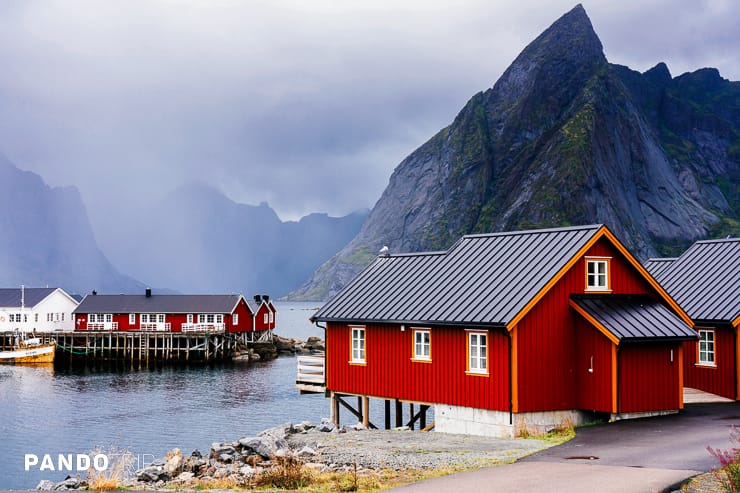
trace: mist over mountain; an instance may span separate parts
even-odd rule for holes
[[[358,232],[368,212],[358,212],[337,218],[322,214],[310,214],[297,221],[282,222],[273,209],[265,203],[255,206],[236,203],[214,188],[200,184],[189,184],[175,189],[160,200],[146,203],[132,204],[127,212],[134,221],[126,221],[130,226],[112,229],[100,243],[110,258],[125,271],[152,284],[190,293],[268,293],[274,296],[281,296],[296,288],[319,266],[350,241]]]
[[[357,235],[344,249],[319,268],[303,287],[290,295],[295,299],[327,299],[345,285],[386,244],[393,253],[445,249],[464,234],[605,222],[634,253],[643,259],[657,255],[675,255],[698,239],[740,233],[740,83],[723,79],[717,69],[703,69],[673,78],[664,63],[642,73],[609,63],[584,8],[580,4],[559,19],[523,50],[492,88],[474,95],[449,125],[408,156],[395,169],[386,188]]]
[[[144,288],[143,284],[123,275],[114,268],[98,247],[79,193],[75,187],[48,187],[37,174],[20,170],[0,153],[0,260],[0,287],[39,286],[61,287],[70,293],[86,294],[92,290],[115,292],[141,292]]]

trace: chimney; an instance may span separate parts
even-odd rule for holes
[[[261,295],[257,294],[253,296],[255,303],[260,304],[262,300]]]
[[[262,299],[263,299],[265,303],[269,302],[270,297],[268,296],[270,295],[264,294],[262,295]]]
[[[146,298],[150,298],[152,295],[152,289],[147,287],[145,291],[145,296]]]
[[[97,295],[97,291],[95,290],[93,290],[92,293],[93,296]]]

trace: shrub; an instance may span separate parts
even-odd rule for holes
[[[298,459],[289,456],[273,458],[274,466],[265,470],[254,479],[257,486],[269,486],[275,488],[293,490],[307,486],[311,483],[312,477],[311,471],[304,466]]]
[[[740,429],[734,424],[730,429],[730,441],[732,448],[727,450],[717,449],[708,446],[707,449],[711,455],[718,459],[721,466],[713,471],[714,475],[720,483],[724,491],[732,493],[740,493],[740,448],[737,447],[740,445]]]

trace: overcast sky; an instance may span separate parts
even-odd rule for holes
[[[260,1],[186,0],[0,0],[0,150],[19,167],[37,172],[51,185],[78,185],[98,232],[112,212],[127,208],[127,201],[159,197],[185,182],[201,181],[218,187],[236,202],[252,204],[268,201],[283,219],[294,219],[314,210],[340,215],[375,204],[396,164],[441,128],[449,124],[472,94],[490,87],[526,45],[576,3],[571,0],[404,0],[266,0]],[[643,71],[664,60],[674,76],[706,66],[718,67],[723,77],[740,81],[740,0],[600,0],[583,2],[610,61]]]

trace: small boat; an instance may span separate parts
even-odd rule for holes
[[[44,343],[38,338],[32,338],[23,340],[19,339],[13,348],[8,350],[0,350],[0,364],[42,364],[53,363],[56,350],[56,343],[52,341],[48,343]]]

